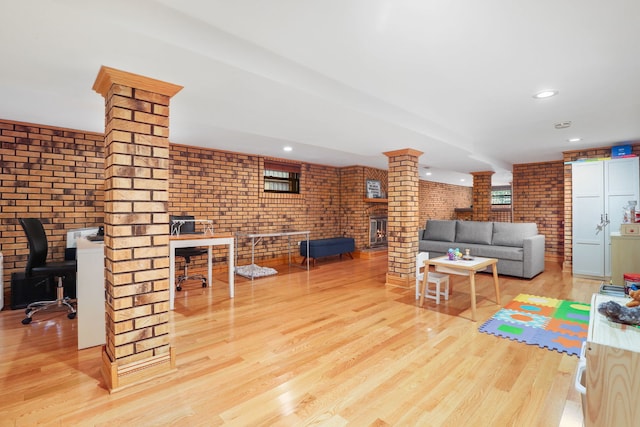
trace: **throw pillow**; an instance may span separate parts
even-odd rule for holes
[[[523,247],[523,238],[534,236],[538,234],[537,225],[534,223],[507,223],[498,222],[494,223],[493,236],[493,245],[515,247]]]
[[[465,243],[473,243],[490,245],[492,237],[493,224],[492,222],[470,221],[458,221],[456,231],[456,242]]]
[[[456,221],[450,220],[428,220],[426,224],[424,235],[424,240],[429,240],[451,242],[455,241],[456,225]]]

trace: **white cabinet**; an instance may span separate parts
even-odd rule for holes
[[[105,304],[104,253],[104,246],[102,242],[92,242],[80,236],[77,240],[77,315],[78,349],[86,348],[106,344]]]
[[[597,161],[576,162],[572,164],[572,198],[573,238],[573,275],[602,278],[611,276],[611,259],[610,236],[612,232],[618,232],[624,216],[624,208],[630,200],[638,200],[640,183],[639,172],[639,161],[637,157]]]
[[[613,285],[624,286],[624,274],[629,273],[633,273],[640,274],[640,236],[636,235],[621,235],[614,233],[611,237],[611,282]]]
[[[585,371],[584,384],[586,391],[583,410],[585,426],[614,426],[619,427],[638,426],[640,421],[640,407],[637,403],[637,398],[640,394],[640,329],[611,322],[596,310],[600,303],[613,300],[622,304],[629,300],[598,294],[594,294],[592,299],[588,335],[579,369]]]

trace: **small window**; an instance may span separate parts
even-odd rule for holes
[[[493,187],[491,194],[492,201],[492,205],[511,205],[512,201],[512,195],[510,187]]]
[[[289,193],[300,194],[300,173],[301,169],[300,165],[294,164],[265,161],[264,164],[264,192]]]

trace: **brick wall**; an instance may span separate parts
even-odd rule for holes
[[[389,213],[388,220],[388,265],[386,283],[406,287],[410,286],[411,278],[415,276],[415,255],[418,251],[419,191],[418,157],[423,153],[411,148],[383,153],[389,158],[388,195]]]
[[[340,168],[311,164],[302,164],[302,195],[262,194],[261,166],[264,159],[259,156],[170,144],[169,213],[193,213],[196,217],[213,219],[216,230],[225,232],[291,229],[310,229],[313,239],[343,235],[356,237],[356,248],[363,248],[367,241],[369,216],[388,213],[386,203],[368,203],[364,201],[366,179],[379,179],[386,193],[387,171],[359,166]],[[22,215],[42,218],[50,243],[51,258],[62,259],[67,229],[98,226],[104,223],[104,159],[102,134],[4,120],[0,120],[0,248],[4,256],[4,286],[6,295],[10,287],[10,272],[23,270],[28,252],[26,239],[17,219]],[[514,165],[514,222],[536,221],[547,240],[547,254],[571,261],[571,166],[556,162]],[[422,181],[419,181],[419,226],[423,227],[427,219],[448,219],[454,217],[454,208],[471,206],[472,188]],[[284,257],[284,239],[270,239],[256,248],[260,258]],[[600,149],[566,152],[564,161],[585,157],[606,157],[610,155],[610,146]],[[250,254],[249,242],[241,242],[240,255],[244,262]],[[217,261],[223,261],[225,254],[221,248]],[[635,154],[640,154],[640,143],[633,146]],[[224,262],[216,262],[215,267],[224,268]],[[552,207],[561,204],[557,212]]]
[[[36,217],[42,220],[48,238],[50,259],[63,259],[66,245],[66,230],[72,228],[94,227],[104,222],[104,177],[103,135],[95,133],[9,121],[0,120],[0,166],[2,172],[0,176],[0,249],[4,257],[4,286],[6,295],[10,288],[10,273],[14,271],[24,271],[28,250],[27,240],[18,221],[20,217]],[[8,297],[4,306],[10,305]]]
[[[492,184],[492,178],[493,172],[489,171],[484,171],[482,172],[472,172],[473,178],[473,204],[472,208],[473,212],[473,219],[476,221],[490,221],[492,214],[491,196]]]
[[[499,208],[492,208],[490,212],[489,221],[496,222],[513,222],[512,215],[512,209],[509,207],[501,207]]]
[[[419,199],[419,227],[423,229],[428,219],[456,219],[455,208],[466,208],[472,205],[473,188],[455,185],[420,180],[419,185],[420,196]]]
[[[50,259],[61,259],[64,253],[67,229],[97,226],[104,224],[104,138],[102,134],[82,132],[41,125],[26,124],[0,120],[0,163],[2,170],[0,193],[0,248],[4,256],[4,287],[9,305],[10,272],[23,271],[28,253],[27,241],[17,219],[23,216],[34,216],[42,219],[49,239]],[[170,144],[169,213],[188,214],[214,220],[214,230],[222,232],[262,232],[288,230],[311,230],[311,238],[335,237],[343,233],[340,204],[340,169],[333,167],[311,164],[302,164],[301,195],[263,193],[262,171],[263,157]],[[263,240],[256,248],[257,259],[285,258],[287,239],[272,238]],[[242,264],[250,258],[250,242],[245,239],[239,242],[239,260]],[[216,261],[225,261],[226,251],[220,249]],[[195,263],[195,267],[206,266],[203,258]],[[225,262],[215,262],[216,268],[225,268]]]
[[[383,192],[387,193],[387,171],[359,166],[351,166],[340,169],[340,188],[341,200],[340,207],[341,235],[354,238],[357,250],[366,248],[369,243],[369,217],[374,216],[387,216],[387,201],[366,201],[366,179],[380,180]]]
[[[565,196],[563,187],[564,175],[564,168],[562,160],[553,162],[535,163],[514,165],[513,172],[513,188],[512,193],[513,215],[513,222],[535,222],[538,226],[539,232],[545,236],[545,252],[547,256],[558,260],[562,260],[564,249],[564,212]]]
[[[169,197],[169,213],[174,214],[192,214],[197,218],[213,220],[214,232],[264,233],[286,231],[311,230],[310,238],[334,237],[342,235],[340,212],[340,179],[339,168],[312,164],[302,164],[300,194],[268,193],[263,192],[263,158],[258,156],[220,151],[203,148],[172,144],[170,156],[171,161]],[[263,238],[255,247],[256,260],[284,258],[287,252],[287,239],[280,237]],[[240,238],[238,242],[238,265],[251,261],[251,240]],[[213,251],[217,261],[215,265],[222,267],[226,265],[226,249],[217,248]],[[206,261],[193,259],[196,267],[206,265]],[[291,250],[297,253],[297,247]]]

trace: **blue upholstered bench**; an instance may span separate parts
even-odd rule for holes
[[[313,261],[314,265],[317,258],[322,257],[336,255],[348,254],[353,259],[352,253],[355,249],[355,242],[353,238],[343,237],[335,237],[337,238],[332,238],[309,240],[309,256]],[[307,248],[306,241],[300,241],[300,255],[304,257],[302,263],[306,262],[307,254]]]

